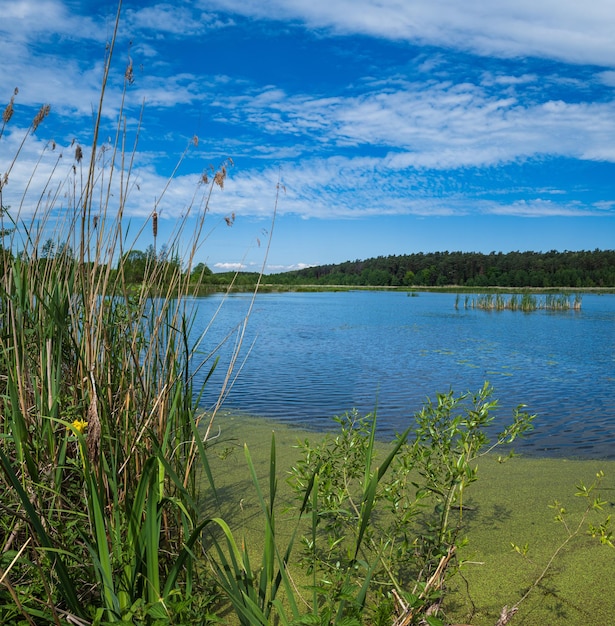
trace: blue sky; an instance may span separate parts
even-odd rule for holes
[[[200,174],[232,158],[223,190],[215,190],[206,220],[208,237],[197,256],[214,270],[260,268],[272,232],[266,272],[382,255],[445,250],[479,251],[613,249],[615,240],[615,15],[612,0],[463,0],[191,0],[168,2],[125,0],[105,102],[101,146],[115,135],[126,66],[132,60],[134,81],[126,93],[126,144],[133,146],[142,107],[143,111],[125,216],[136,233],[156,208],[159,215],[159,244],[172,239],[177,219],[197,220]],[[20,205],[24,217],[45,191],[29,179],[34,166],[63,180],[74,163],[74,140],[87,152],[101,83],[106,46],[111,39],[117,4],[98,0],[0,0],[0,108],[5,108],[16,86],[15,112],[0,141],[0,176],[10,168],[9,182],[3,186],[3,205]],[[25,144],[15,165],[11,161],[35,112],[47,102],[51,113]],[[272,221],[278,180],[282,185],[273,232]],[[143,249],[152,242],[147,228],[136,244]],[[45,149],[52,140],[57,145],[52,158]],[[233,226],[227,228],[224,217],[236,214]]]

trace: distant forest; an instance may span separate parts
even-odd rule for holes
[[[411,286],[439,286],[541,288],[615,288],[615,250],[595,250],[591,251],[563,252],[551,251],[546,253],[528,252],[493,253],[440,252],[385,256],[363,260],[348,261],[340,264],[319,266],[267,276],[266,282],[281,285]]]
[[[481,288],[485,287],[566,289],[597,288],[615,289],[615,250],[596,250],[592,251],[564,252],[551,251],[546,253],[528,252],[493,253],[440,252],[385,256],[336,264],[317,266],[294,271],[265,275],[261,284],[289,288],[297,286],[447,287]],[[142,284],[148,275],[154,276],[162,284],[166,284],[168,277],[182,271],[180,259],[164,247],[157,253],[151,245],[145,252],[132,250],[121,258],[122,273],[127,284]],[[234,272],[214,273],[203,263],[198,263],[186,278],[198,289],[223,289],[232,284],[236,289],[252,289],[259,279],[258,272]],[[50,241],[43,246],[39,262],[63,254],[73,257],[72,251],[67,245],[56,246]],[[2,255],[0,255],[0,273],[2,270]]]

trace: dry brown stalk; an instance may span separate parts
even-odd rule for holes
[[[518,607],[514,606],[509,609],[506,605],[502,609],[500,616],[495,626],[506,626],[518,611]]]
[[[93,376],[90,372],[92,398],[91,399],[87,414],[88,429],[87,440],[88,456],[90,461],[93,465],[97,464],[100,449],[101,425],[98,413],[98,400],[95,381]]]
[[[441,589],[444,582],[444,576],[447,567],[457,547],[453,545],[449,549],[446,555],[442,556],[438,565],[434,573],[427,582],[424,589],[419,596],[420,600],[426,598],[429,592]],[[402,614],[393,622],[393,626],[409,626],[415,616],[415,608],[409,606],[394,589],[393,594],[397,608],[397,612]],[[439,605],[439,602],[427,608],[424,614],[428,615],[432,614]]]

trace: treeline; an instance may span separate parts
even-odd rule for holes
[[[569,251],[490,253],[445,252],[419,253],[404,255],[382,256],[365,260],[348,261],[340,264],[319,266],[268,276],[267,282],[283,285],[313,284],[318,285],[379,286],[452,286],[476,287],[589,288],[596,287],[615,288],[615,250],[597,250],[591,251]]]
[[[391,287],[411,287],[415,286],[436,287],[456,286],[472,288],[493,287],[534,288],[615,288],[615,250],[596,250],[592,251],[483,253],[449,252],[418,253],[407,255],[393,255],[319,266],[263,276],[262,283],[274,286],[323,285]],[[227,287],[232,284],[238,289],[253,288],[260,276],[255,272],[234,272],[214,273],[202,262],[187,270],[176,253],[163,247],[158,252],[150,245],[145,251],[131,250],[123,255],[111,273],[113,279],[121,266],[124,281],[128,284],[137,285],[152,281],[162,287],[175,276],[182,275],[198,289],[214,289]],[[37,264],[44,264],[55,258],[64,257],[75,260],[71,247],[48,240],[42,247],[36,260]],[[14,255],[0,247],[0,274],[4,273],[2,268]]]

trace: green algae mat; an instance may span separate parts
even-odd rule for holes
[[[562,625],[605,626],[615,623],[615,595],[612,590],[615,577],[615,550],[587,534],[588,523],[598,523],[615,511],[615,461],[571,460],[516,457],[502,462],[495,456],[487,456],[478,461],[478,479],[464,493],[463,534],[468,543],[458,550],[458,559],[463,563],[459,572],[450,579],[443,606],[447,623],[477,626],[494,626],[504,606],[512,607],[525,596],[510,624],[528,626]],[[287,471],[299,458],[297,443],[306,439],[317,443],[323,435],[260,419],[222,414],[216,420],[216,438],[212,443],[209,456],[218,496],[217,503],[208,491],[204,506],[207,513],[221,515],[250,546],[262,542],[262,519],[243,453],[243,446],[247,443],[263,485],[268,479],[271,432],[275,431],[278,460],[279,505],[292,503],[292,492],[285,482]],[[580,524],[589,499],[576,496],[580,484],[591,485],[599,472],[605,473],[598,492],[604,502],[603,512],[590,515]],[[283,518],[281,514],[278,528],[283,530]],[[581,529],[566,543],[567,538],[577,530]]]

